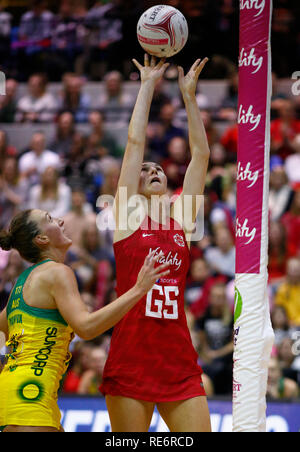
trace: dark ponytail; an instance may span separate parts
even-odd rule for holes
[[[32,263],[37,263],[42,259],[41,250],[32,240],[41,232],[37,224],[30,219],[31,210],[27,210],[17,214],[13,219],[11,223],[8,231],[0,231],[0,248],[7,251],[12,249],[16,249],[24,259]]]
[[[11,250],[13,246],[12,243],[12,238],[11,234],[5,231],[0,231],[0,248],[1,248],[6,251],[7,251]]]

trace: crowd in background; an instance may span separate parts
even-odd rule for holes
[[[0,23],[6,23],[7,27],[0,27],[0,61],[5,61],[4,68],[9,73],[5,96],[0,97],[0,229],[8,227],[10,220],[18,210],[28,208],[46,209],[52,216],[64,219],[66,232],[72,238],[73,244],[67,255],[66,263],[74,270],[82,297],[91,312],[115,300],[115,264],[112,241],[114,232],[102,226],[111,218],[111,208],[97,203],[100,195],[115,195],[124,149],[114,134],[113,128],[107,129],[106,125],[120,119],[127,125],[135,102],[132,91],[125,89],[125,80],[135,80],[130,60],[136,47],[135,25],[141,11],[156,2],[114,1],[87,5],[90,2],[62,0],[52,13],[44,1],[34,1],[32,9],[21,16],[16,30],[12,31],[14,23],[13,16],[3,10],[0,14]],[[210,109],[210,99],[202,93],[200,80],[197,96],[209,142],[211,153],[204,198],[204,239],[192,243],[190,268],[185,295],[187,320],[204,374],[203,378],[208,395],[232,394],[233,318],[235,261],[235,225],[237,156],[237,105],[238,75],[236,65],[236,32],[231,32],[236,20],[237,9],[234,1],[169,1],[187,15],[192,30],[201,24],[198,42],[192,33],[189,52],[180,52],[181,64],[191,65],[190,56],[197,54],[201,39],[206,52],[217,55],[208,65],[206,76],[227,78],[229,90],[216,108]],[[280,61],[273,75],[274,84],[272,102],[269,219],[269,297],[275,340],[269,372],[268,396],[272,398],[293,398],[299,396],[300,374],[300,245],[300,98],[276,91],[276,77],[289,76],[297,69],[295,59],[291,61],[286,46],[283,59],[279,58],[282,45],[279,36],[293,30],[297,20],[297,2],[283,1],[275,2],[273,39],[279,42],[275,55]],[[160,163],[168,178],[168,191],[170,195],[180,191],[190,156],[186,125],[186,117],[181,100],[166,83],[176,77],[172,72],[156,88],[150,114],[145,155],[145,159]],[[76,337],[72,344],[73,361],[61,387],[64,393],[97,394],[110,342],[111,331],[90,342],[85,342]],[[27,267],[16,252],[0,252],[0,310],[4,309],[16,277]],[[49,140],[42,130],[35,130],[28,146],[13,147],[4,128],[8,124],[55,124],[55,135]],[[84,88],[83,78],[102,81],[104,88],[99,94],[97,109]],[[206,38],[217,29],[219,49]],[[49,87],[49,81],[60,81],[60,88],[56,96]],[[25,81],[27,92],[19,95],[20,83]],[[88,134],[79,128],[82,124],[89,125]],[[221,130],[217,125],[220,120],[227,125]],[[49,26],[36,26],[44,19]],[[299,43],[294,42],[296,55]],[[211,29],[210,17],[215,18]]]

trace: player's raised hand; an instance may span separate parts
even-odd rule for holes
[[[187,74],[185,75],[182,67],[178,65],[179,85],[183,97],[194,95],[196,94],[197,85],[198,79],[202,71],[208,60],[208,58],[204,58],[203,60],[197,59]]]
[[[169,262],[156,267],[154,266],[162,256],[164,252],[161,252],[155,256],[154,255],[156,251],[152,251],[152,253],[149,253],[145,259],[144,263],[140,271],[138,276],[136,285],[146,294],[153,286],[156,281],[161,278],[169,274],[170,272],[168,268],[170,264]]]
[[[165,59],[161,59],[158,63],[155,57],[151,55],[151,60],[148,54],[145,54],[144,59],[144,67],[135,59],[132,60],[135,65],[140,72],[141,76],[141,82],[147,82],[147,81],[155,83],[162,78],[169,64],[165,62]]]

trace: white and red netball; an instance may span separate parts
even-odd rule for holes
[[[157,5],[145,11],[140,18],[137,25],[137,35],[139,43],[147,53],[161,58],[164,57],[170,57],[178,53],[183,48],[187,41],[188,35],[188,27],[187,22],[183,14],[175,8],[167,5]]]

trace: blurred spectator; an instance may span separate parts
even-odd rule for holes
[[[185,132],[182,127],[177,127],[174,123],[176,107],[169,103],[163,105],[156,120],[148,125],[147,131],[148,145],[151,152],[154,157],[160,159],[168,156],[167,148],[170,140],[175,137],[185,137]]]
[[[96,147],[104,148],[102,151],[102,155],[110,155],[114,157],[122,157],[124,152],[124,151],[118,144],[116,140],[113,135],[109,132],[105,130],[103,114],[98,111],[93,111],[89,114],[88,119],[89,123],[92,127],[89,136],[90,142],[94,142]],[[101,157],[98,154],[97,157]]]
[[[4,160],[8,157],[16,157],[17,155],[17,150],[14,146],[9,146],[7,142],[7,135],[5,131],[1,130],[0,131],[0,171],[3,166]]]
[[[205,282],[210,276],[210,270],[208,265],[205,259],[200,256],[192,261],[190,268],[189,274],[188,283],[186,287],[185,298],[186,304],[190,305],[197,299],[202,292],[202,287]]]
[[[277,355],[283,375],[284,377],[292,379],[300,385],[300,363],[299,348],[298,351],[298,356],[295,352],[297,351],[294,347],[296,344],[292,338],[285,337],[277,347]],[[299,339],[299,334],[297,335],[298,339]]]
[[[91,353],[94,346],[91,342],[84,341],[76,342],[76,347],[73,353],[73,357],[71,363],[64,380],[62,388],[62,393],[77,393],[80,382],[81,376],[88,370],[90,365]]]
[[[288,317],[286,311],[284,307],[279,305],[275,305],[271,312],[271,321],[275,336],[275,340],[274,343],[275,347],[279,346],[283,340],[283,339],[287,338],[291,338],[293,330],[290,325]]]
[[[20,39],[28,45],[28,48],[33,47],[33,49],[38,45],[46,38],[50,38],[52,36],[54,20],[54,15],[51,11],[47,10],[47,0],[31,0],[31,9],[22,16],[20,25],[19,32]]]
[[[290,183],[300,183],[300,134],[298,134],[292,142],[291,144],[293,149],[295,152],[286,158],[285,165],[285,169],[288,179]]]
[[[6,96],[0,96],[0,123],[11,123],[15,122],[15,118],[17,110],[17,101],[16,97],[18,86],[18,82],[13,79],[8,79],[6,82]]]
[[[235,121],[237,116],[238,98],[239,76],[238,71],[231,74],[229,78],[229,81],[227,90],[227,94],[223,100],[219,108],[218,115],[219,119],[233,121]]]
[[[105,293],[107,289],[108,282],[112,275],[112,269],[113,261],[106,251],[102,247],[100,236],[96,223],[92,222],[84,227],[82,231],[81,242],[79,247],[73,246],[67,259],[81,281],[83,290],[87,291],[96,295],[97,289],[100,290],[100,278],[105,276],[102,282],[105,289],[101,291],[101,297],[98,298],[97,305],[99,304],[103,305]],[[103,274],[101,276],[99,271],[100,265]],[[104,266],[100,264],[104,261]]]
[[[268,264],[269,282],[271,285],[278,284],[284,277],[286,273],[286,266],[288,257],[286,237],[286,232],[284,227],[280,221],[271,221],[269,228],[269,242],[268,255],[269,259]]]
[[[168,158],[161,160],[161,165],[166,175],[168,180],[168,184],[171,189],[176,189],[182,187],[184,179],[185,174],[189,163],[188,148],[187,142],[184,137],[177,136],[170,139],[167,145]]]
[[[52,63],[55,63],[55,68],[57,80],[59,81],[64,72],[75,72],[77,59],[83,51],[84,40],[86,32],[83,23],[85,18],[81,18],[75,13],[76,7],[75,2],[71,0],[62,0],[60,3],[59,11],[54,21],[54,28],[52,38],[52,48],[53,52],[51,57]],[[55,62],[54,59],[54,54],[55,56]]]
[[[105,90],[100,96],[98,100],[99,108],[104,114],[107,121],[116,122],[121,121],[125,123],[128,123],[135,102],[135,98],[128,92],[127,93],[123,86],[123,81],[121,73],[117,71],[111,71],[105,75],[104,79],[105,83]]]
[[[13,17],[12,14],[4,10],[3,5],[0,5],[0,61],[1,69],[5,71],[10,60],[10,42],[12,22]]]
[[[49,58],[51,47],[51,40],[54,27],[54,15],[51,11],[47,10],[47,0],[30,0],[31,9],[22,15],[18,32],[19,41],[15,41],[13,44],[14,51],[16,51],[17,59],[18,79],[22,81],[26,81],[30,75],[36,72],[44,72],[48,73],[48,69],[52,66],[49,63]]]
[[[46,144],[46,140],[43,132],[37,132],[33,134],[31,142],[31,150],[23,155],[22,156],[19,161],[19,166],[20,176],[28,180],[31,185],[40,182],[40,175],[50,166],[59,169],[60,165],[60,161],[59,156],[55,153],[45,148]]]
[[[228,228],[227,228],[221,226],[216,229],[215,234],[215,241],[216,245],[209,247],[205,250],[205,258],[212,269],[217,273],[225,275],[229,278],[234,278],[235,274],[235,249],[232,236]]]
[[[300,258],[290,258],[287,263],[287,274],[284,282],[279,285],[277,293],[275,299],[276,305],[283,306],[285,309],[291,326],[295,326],[300,327],[300,302],[299,304],[300,296]]]
[[[68,154],[63,160],[63,176],[66,178],[69,185],[73,185],[74,181],[83,184],[86,182],[85,177],[85,167],[87,158],[85,154],[86,139],[82,134],[75,130],[71,143],[70,149]]]
[[[5,269],[1,276],[0,283],[0,313],[4,308],[8,301],[10,294],[17,279],[20,275],[26,268],[25,263],[17,251],[14,250],[9,253],[8,261]]]
[[[300,120],[296,119],[295,109],[295,105],[291,99],[282,99],[280,107],[278,108],[279,118],[271,121],[271,152],[279,156],[284,160],[293,152],[292,143],[296,136],[296,135],[300,133]]]
[[[229,126],[225,131],[222,136],[220,140],[220,142],[225,149],[227,154],[227,159],[230,161],[236,161],[237,156],[238,144],[238,126],[236,123],[235,125]]]
[[[96,220],[96,214],[92,210],[91,205],[86,202],[86,195],[83,187],[79,186],[75,186],[72,190],[71,210],[63,217],[65,225],[65,229],[67,234],[71,239],[73,243],[72,247],[80,248],[81,244],[82,235],[85,228],[88,224],[95,224]]]
[[[213,382],[216,394],[230,394],[232,389],[232,363],[233,343],[232,339],[233,321],[233,317],[229,307],[226,295],[226,285],[219,283],[211,287],[209,299],[209,305],[203,317],[196,322],[196,327],[199,331],[200,357],[202,361],[202,366],[204,373],[208,375]]]
[[[56,135],[54,141],[50,144],[50,148],[55,152],[61,156],[66,157],[70,152],[70,148],[71,148],[75,132],[74,122],[74,118],[71,112],[63,112],[58,116],[56,130]]]
[[[99,346],[95,346],[91,351],[89,367],[83,374],[80,379],[80,380],[77,392],[78,394],[95,395],[99,395],[99,387],[102,382],[103,372],[105,364],[107,357],[107,353],[103,347]]]
[[[269,205],[270,219],[273,221],[278,221],[286,211],[288,207],[292,194],[292,190],[288,182],[287,176],[281,159],[276,156],[271,158],[270,186],[269,197]]]
[[[119,59],[115,55],[121,55],[120,48],[120,42],[123,38],[122,29],[122,22],[118,16],[115,6],[116,2],[112,1],[107,2],[101,1],[97,1],[87,14],[85,20],[85,26],[90,32],[88,37],[90,53],[87,60],[87,66],[86,70],[96,79],[102,78],[106,72],[118,68]],[[98,64],[92,64],[96,62]]]
[[[88,121],[88,115],[90,107],[91,99],[89,95],[83,91],[83,87],[84,83],[80,76],[70,73],[66,73],[63,78],[63,90],[59,99],[59,111],[68,111],[73,114],[76,123],[84,123]]]
[[[70,187],[60,180],[57,169],[49,166],[41,175],[41,182],[31,188],[29,192],[28,207],[30,209],[40,209],[48,212],[55,218],[61,218],[70,210],[71,204],[71,191]]]
[[[166,92],[165,85],[165,80],[162,78],[156,83],[154,91],[153,98],[150,109],[149,116],[149,121],[152,122],[156,122],[159,115],[162,107],[166,104],[171,104],[172,102],[171,96]]]
[[[17,160],[13,157],[8,157],[3,163],[3,165],[0,169],[0,229],[8,227],[11,220],[18,210],[25,206],[21,205],[25,199],[27,188],[26,182],[20,181],[19,177]]]
[[[45,122],[50,122],[54,119],[57,112],[57,103],[54,96],[49,92],[47,92],[47,80],[45,74],[35,74],[30,77],[28,84],[28,95],[21,97],[17,104],[16,122],[36,122],[40,123]]]
[[[268,370],[267,396],[272,399],[290,399],[297,398],[299,394],[299,388],[297,383],[289,378],[285,378],[283,375],[277,358],[274,357],[270,359]]]
[[[281,220],[286,230],[287,241],[288,251],[289,255],[294,256],[300,256],[300,233],[299,235],[300,227],[300,187],[296,186],[293,195],[292,199],[291,204],[287,212],[283,215]]]

